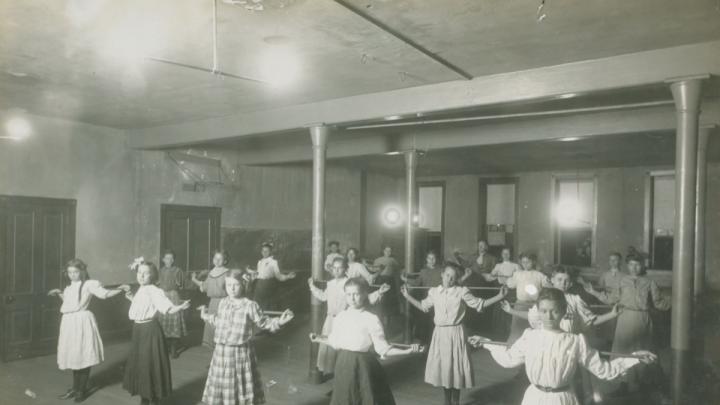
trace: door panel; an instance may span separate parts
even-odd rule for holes
[[[214,241],[213,235],[212,222],[211,218],[196,218],[190,218],[190,234],[189,238],[190,250],[189,262],[191,266],[190,270],[194,270],[203,269],[209,266],[210,258],[210,253],[217,247],[211,245]]]
[[[0,287],[0,312],[3,329],[0,335],[0,354],[5,361],[51,353],[54,351],[59,325],[59,300],[46,296],[48,290],[62,287],[61,276],[64,263],[73,257],[75,252],[75,201],[29,197],[0,196],[0,265],[0,277],[4,282]]]
[[[184,299],[191,299],[193,307],[206,303],[207,299],[190,280],[190,272],[207,269],[209,265],[211,252],[220,247],[220,229],[221,209],[214,207],[187,206],[163,204],[161,208],[161,250],[172,249],[176,255],[176,265],[186,271],[185,291],[180,292]],[[203,322],[199,318],[198,311],[188,311],[190,327],[202,326]]]
[[[176,264],[184,270],[193,271],[207,269],[209,264],[212,251],[220,247],[220,227],[221,209],[216,207],[189,206],[164,204],[161,207],[161,250],[172,249],[176,254]]]

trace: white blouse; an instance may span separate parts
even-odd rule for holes
[[[381,357],[386,354],[391,347],[386,340],[381,322],[376,315],[363,309],[348,308],[336,316],[333,325],[332,331],[328,337],[328,344],[334,348],[340,350],[345,350],[357,352],[368,352],[372,346]]]
[[[324,290],[318,288],[313,285],[311,288],[312,295],[319,300],[327,303],[327,316],[335,316],[347,308],[347,301],[344,289],[344,287],[349,278],[346,277],[336,279],[332,279],[327,282],[326,289]],[[375,304],[382,298],[378,291],[374,291],[368,295],[368,300],[370,304]]]
[[[565,317],[560,321],[560,327],[563,331],[571,333],[581,333],[589,326],[593,325],[597,318],[597,315],[591,311],[579,295],[573,294],[565,294],[567,305],[567,309]],[[528,312],[528,321],[533,328],[538,329],[542,327],[542,323],[538,312],[537,303]]]
[[[588,345],[583,335],[532,329],[526,329],[522,336],[510,347],[489,344],[485,345],[497,363],[504,367],[516,367],[524,364],[527,376],[532,385],[525,392],[522,405],[580,405],[570,386],[578,366],[585,368],[600,379],[611,380],[623,374],[630,368],[639,363],[637,358],[617,358],[610,361],[601,359],[598,352]],[[548,388],[569,388],[561,392],[546,392],[535,387],[535,385]]]
[[[173,307],[172,303],[165,295],[164,291],[155,285],[142,285],[134,295],[129,310],[129,319],[138,322],[151,320],[157,312],[165,314]]]
[[[80,281],[74,281],[64,289],[63,296],[63,301],[60,310],[63,314],[87,310],[89,304],[93,295],[99,298],[103,299],[107,298],[110,291],[102,287],[101,283],[96,280],[87,280],[83,283]],[[82,290],[79,295],[78,292],[82,283]]]
[[[527,285],[533,285],[538,293],[544,287],[553,287],[546,275],[539,271],[535,270],[521,270],[519,271],[515,271],[513,275],[506,280],[506,285],[510,288],[515,288],[517,300],[526,302],[535,301],[537,298],[537,293],[534,295],[527,291]]]
[[[278,274],[280,274],[280,271],[278,263],[273,257],[268,257],[259,260],[257,266],[257,279],[270,279],[277,278]]]
[[[349,278],[361,277],[365,279],[369,285],[373,283],[374,278],[363,264],[358,262],[349,263],[348,269],[346,273]]]
[[[517,263],[509,262],[500,262],[502,263],[497,263],[491,272],[491,276],[497,277],[499,283],[505,284],[510,277],[512,277],[515,272],[521,270],[521,267]]]

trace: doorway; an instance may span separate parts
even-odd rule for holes
[[[220,231],[221,207],[211,207],[161,204],[161,221],[160,244],[161,248],[160,257],[165,250],[170,249],[175,252],[175,265],[187,272],[196,271],[208,269],[211,259],[211,255],[214,250],[220,247]]]
[[[63,287],[62,275],[64,264],[75,256],[75,226],[76,200],[12,196],[0,196],[0,278],[0,316],[2,324],[0,351],[4,362],[47,354],[54,352],[59,329],[59,311],[60,301],[56,298],[47,296],[48,290]]]
[[[420,250],[417,255],[421,260],[415,263],[419,265],[424,265],[426,252],[431,250],[434,251],[439,262],[442,258],[444,247],[443,241],[445,210],[444,211],[445,193],[445,182],[424,182],[418,184],[418,214],[419,212],[418,224],[419,228],[424,231],[424,250]]]
[[[180,293],[182,299],[190,299],[193,308],[207,303],[207,297],[191,281],[191,273],[211,268],[211,255],[214,250],[220,248],[221,225],[221,207],[211,207],[161,204],[160,259],[164,251],[169,249],[175,252],[175,265],[185,271],[184,289]],[[203,322],[200,318],[198,311],[185,311],[189,327],[193,329],[202,327]]]
[[[478,240],[485,240],[488,245],[488,251],[499,259],[503,247],[509,247],[514,257],[519,253],[516,251],[518,234],[517,224],[518,210],[518,178],[481,178],[479,184],[479,210],[478,215],[479,221]]]

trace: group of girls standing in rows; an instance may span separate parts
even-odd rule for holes
[[[427,354],[425,382],[443,389],[446,404],[459,404],[460,390],[473,387],[473,372],[466,344],[467,340],[463,323],[467,308],[479,312],[497,302],[513,319],[508,343],[499,346],[480,336],[470,338],[470,343],[477,347],[485,346],[502,367],[515,367],[525,363],[528,378],[532,384],[527,391],[522,404],[579,404],[576,394],[583,395],[582,376],[592,372],[597,378],[609,380],[638,370],[637,363],[655,363],[656,357],[651,351],[651,318],[632,314],[629,318],[624,316],[627,304],[631,313],[646,311],[638,302],[655,302],[657,309],[668,308],[655,283],[641,275],[641,258],[628,257],[628,276],[623,275],[619,268],[620,256],[613,253],[609,272],[601,276],[601,292],[586,283],[588,292],[613,306],[606,314],[596,315],[579,295],[571,293],[573,275],[565,268],[556,266],[550,278],[536,269],[534,256],[527,254],[521,255],[520,266],[512,262],[509,249],[503,249],[500,264],[480,249],[481,253],[474,260],[479,266],[463,268],[457,261],[438,266],[436,253],[429,252],[423,269],[418,273],[407,273],[400,276],[408,286],[431,286],[425,298],[419,299],[405,285],[400,288],[401,295],[424,314],[434,308],[434,329]],[[318,298],[328,302],[328,315],[320,336],[311,335],[312,341],[321,343],[317,367],[324,372],[335,372],[335,381],[331,404],[394,403],[382,369],[365,355],[373,345],[382,358],[391,345],[386,343],[381,324],[364,322],[360,318],[378,318],[365,308],[378,300],[363,300],[360,306],[355,305],[352,296],[362,294],[369,284],[362,273],[348,280],[343,273],[347,265],[336,247],[331,253],[335,279],[329,282],[325,291],[319,289],[309,280],[311,292]],[[594,327],[614,321],[618,316],[627,329],[617,329],[615,352],[630,355],[610,361],[603,360],[597,351],[589,346],[583,333]],[[465,284],[475,278],[500,286],[496,295],[486,299],[474,296]],[[628,330],[637,335],[632,346],[622,345]],[[367,335],[362,346],[351,345],[348,330],[358,339]],[[508,288],[515,289],[515,304],[504,301]],[[355,329],[337,322],[344,317],[353,318]],[[480,272],[480,257],[485,264],[494,264],[487,272]],[[334,363],[336,350],[345,361]],[[338,290],[344,286],[346,303]],[[385,283],[384,292],[391,288]],[[420,348],[411,345],[413,352]],[[350,249],[349,256],[357,252]]]
[[[94,315],[87,309],[92,296],[104,299],[123,293],[130,302],[128,317],[133,323],[131,343],[125,366],[122,386],[133,396],[141,396],[140,404],[156,404],[172,392],[170,357],[178,357],[178,339],[187,333],[182,312],[190,307],[189,301],[181,301],[179,293],[184,283],[183,271],[174,265],[174,254],[169,250],[162,255],[163,267],[159,271],[156,265],[141,258],[136,259],[130,267],[135,273],[139,287],[134,293],[129,285],[123,284],[114,289],[105,289],[99,281],[90,279],[86,264],[80,258],[67,262],[64,273],[69,282],[63,291],[56,289],[49,291],[47,295],[60,297],[62,314],[58,342],[58,365],[60,370],[73,370],[73,385],[58,398],[83,402],[89,394],[88,383],[90,369],[104,360],[103,346]],[[264,245],[259,270],[230,270],[226,268],[229,258],[226,252],[218,251],[213,255],[214,268],[206,272],[207,277],[201,282],[193,273],[193,280],[210,298],[210,310],[202,306],[201,317],[206,323],[203,341],[214,349],[203,397],[205,404],[259,404],[265,401],[252,340],[255,328],[275,331],[292,319],[294,314],[287,309],[279,317],[270,318],[264,314],[259,304],[245,296],[262,265],[266,265],[265,270],[277,274],[277,263],[273,271],[269,245]],[[295,274],[281,275],[288,279]]]

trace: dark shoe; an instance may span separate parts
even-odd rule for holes
[[[70,399],[75,397],[76,393],[76,391],[72,388],[67,391],[67,392],[63,394],[58,396],[59,399],[65,400]]]
[[[171,351],[170,356],[173,359],[177,359],[179,357],[179,353],[177,349]]]
[[[77,403],[83,402],[87,397],[88,392],[86,391],[80,391],[82,392],[77,392],[74,399],[74,402]]]

